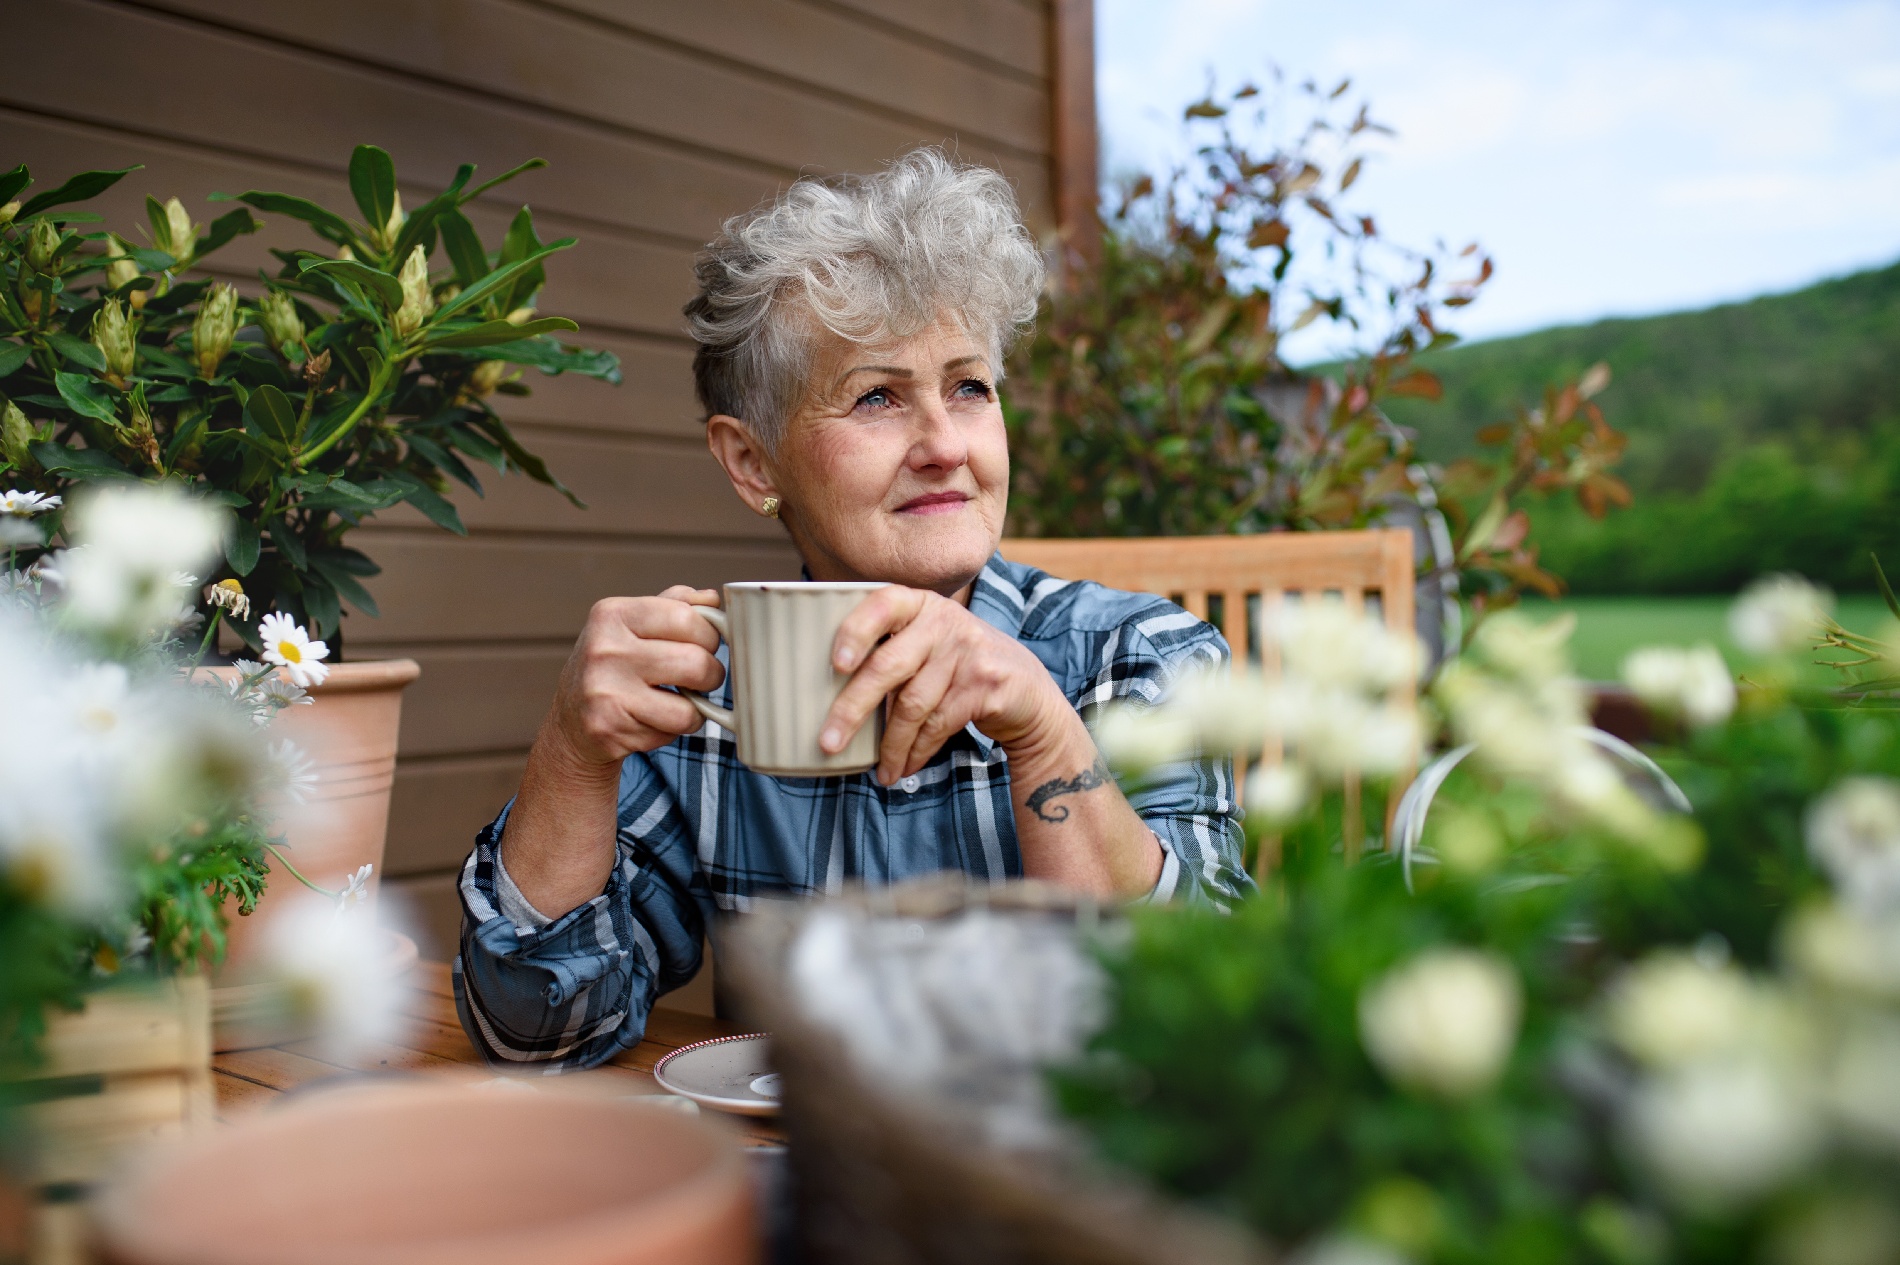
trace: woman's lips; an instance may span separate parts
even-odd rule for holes
[[[934,514],[951,512],[959,508],[971,499],[967,494],[955,492],[946,492],[918,497],[900,506],[897,512],[912,514]]]

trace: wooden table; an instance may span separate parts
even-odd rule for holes
[[[407,1074],[469,1082],[491,1081],[508,1073],[482,1062],[459,1024],[447,964],[424,961],[413,970],[406,1012],[408,1031],[398,1043],[373,1048],[346,1062],[337,1060],[309,1041],[223,1053],[213,1058],[217,1117],[230,1122],[304,1087],[371,1075]],[[651,1070],[671,1050],[699,1041],[745,1031],[731,1022],[662,1009],[652,1012],[643,1041],[598,1070],[557,1078],[534,1076],[531,1067],[517,1076],[526,1084],[614,1094],[663,1094]],[[772,1119],[736,1118],[748,1147],[783,1146],[785,1136]]]

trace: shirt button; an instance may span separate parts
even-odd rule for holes
[[[921,781],[919,777],[912,775],[901,779],[898,784],[905,793],[915,793],[921,785]]]

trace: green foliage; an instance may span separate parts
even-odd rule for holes
[[[1373,1240],[1413,1261],[1445,1264],[1747,1261],[1843,1190],[1896,1191],[1893,1162],[1848,1148],[1802,1170],[1763,1197],[1719,1206],[1678,1202],[1632,1154],[1620,1114],[1643,1073],[1604,1036],[1602,999],[1627,966],[1669,945],[1766,974],[1781,960],[1787,915],[1825,903],[1829,889],[1804,844],[1804,817],[1818,797],[1851,775],[1900,776],[1900,719],[1894,711],[1845,708],[1826,694],[1784,694],[1772,685],[1746,696],[1731,722],[1671,736],[1658,754],[1693,802],[1699,859],[1568,824],[1527,788],[1461,767],[1441,792],[1425,838],[1439,863],[1411,869],[1414,893],[1395,859],[1376,852],[1357,865],[1341,863],[1337,827],[1312,817],[1286,837],[1285,864],[1261,895],[1227,916],[1168,908],[1139,911],[1128,943],[1106,952],[1113,999],[1111,1017],[1083,1060],[1053,1075],[1059,1102],[1107,1158],[1178,1195],[1244,1220],[1271,1243],[1288,1249],[1343,1231]],[[1510,963],[1523,988],[1523,1025],[1509,1062],[1494,1085],[1462,1100],[1399,1087],[1366,1055],[1359,1008],[1369,986],[1397,964],[1447,944],[1480,949]],[[1801,1039],[1826,1049],[1828,1016],[1854,1005],[1833,994],[1789,988],[1778,1003],[1814,1026]],[[1473,836],[1496,841],[1496,854],[1470,845]]]
[[[48,493],[103,479],[170,479],[212,495],[236,512],[224,562],[241,579],[259,616],[279,609],[335,639],[345,603],[376,613],[362,580],[379,568],[344,538],[370,515],[405,501],[447,531],[465,530],[447,495],[451,479],[481,493],[476,467],[522,472],[577,501],[538,458],[525,450],[488,402],[494,392],[526,394],[509,365],[620,380],[612,354],[562,345],[550,335],[578,328],[564,317],[533,318],[547,257],[574,244],[571,238],[543,244],[524,206],[496,250],[485,248],[461,209],[469,199],[542,162],[535,160],[471,190],[474,166],[464,165],[444,191],[405,215],[389,154],[365,144],[350,159],[350,183],[361,222],[294,196],[258,190],[216,197],[245,204],[204,227],[180,203],[148,200],[150,246],[89,227],[98,217],[63,208],[101,193],[128,172],[90,172],[0,214],[0,477]],[[252,302],[222,284],[185,277],[204,256],[259,225],[252,211],[301,220],[328,251],[274,250],[280,265]],[[23,166],[0,178],[15,198],[31,182]],[[232,625],[254,643],[254,624]],[[439,246],[445,272],[428,267]]]
[[[1895,554],[1900,528],[1894,509],[1900,474],[1900,365],[1890,353],[1900,339],[1900,264],[1738,304],[1647,318],[1610,320],[1439,350],[1422,359],[1445,383],[1443,406],[1427,409],[1402,400],[1387,407],[1394,419],[1416,430],[1422,455],[1447,461],[1472,451],[1470,424],[1492,417],[1538,383],[1606,360],[1616,377],[1600,398],[1630,438],[1621,472],[1640,498],[1636,509],[1600,526],[1556,505],[1535,516],[1546,559],[1582,593],[1728,592],[1762,570],[1791,569],[1844,588],[1872,590],[1868,551]]]
[[[1538,383],[1462,426],[1475,433],[1484,420],[1483,459],[1464,461],[1441,490],[1384,410],[1397,400],[1434,401],[1441,385],[1423,363],[1458,340],[1441,326],[1447,313],[1474,301],[1493,269],[1478,247],[1417,252],[1384,238],[1371,214],[1345,206],[1368,154],[1366,140],[1385,131],[1366,111],[1341,105],[1348,84],[1326,92],[1307,82],[1288,103],[1249,87],[1187,108],[1186,126],[1203,139],[1194,166],[1160,179],[1144,175],[1106,213],[1099,261],[1072,257],[1039,322],[1036,337],[1016,358],[1007,408],[1012,452],[1011,532],[1026,535],[1101,537],[1359,528],[1438,504],[1450,518],[1463,591],[1482,605],[1509,605],[1525,587],[1555,593],[1559,582],[1540,567],[1519,502],[1572,490],[1592,517],[1628,498],[1610,472],[1622,443],[1590,399],[1602,377],[1579,366],[1557,387]],[[1360,353],[1333,378],[1305,375],[1282,360],[1282,341],[1315,323],[1350,336]],[[1286,119],[1294,121],[1289,139],[1260,141]],[[1542,395],[1542,408],[1517,407],[1517,399]]]

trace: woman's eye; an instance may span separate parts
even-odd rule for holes
[[[895,402],[893,395],[888,389],[880,387],[867,392],[856,401],[856,407],[883,408],[892,406]]]
[[[979,379],[968,379],[958,385],[955,394],[961,398],[987,400],[991,398],[991,389],[988,383]]]

